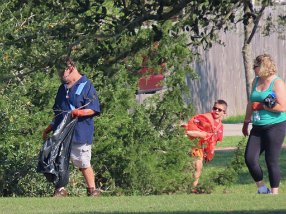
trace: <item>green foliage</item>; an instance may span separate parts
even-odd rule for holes
[[[189,161],[186,153],[188,149],[189,140],[182,135],[182,130],[176,125],[180,116],[180,112],[189,111],[183,104],[184,102],[181,96],[175,100],[170,89],[160,96],[155,95],[140,106],[135,102],[134,91],[134,87],[126,83],[126,77],[128,73],[127,69],[121,68],[119,72],[114,75],[105,86],[105,90],[99,92],[103,98],[103,108],[107,108],[100,117],[96,118],[96,128],[94,152],[94,160],[96,171],[100,171],[103,165],[106,169],[102,176],[107,177],[109,183],[104,185],[110,186],[109,191],[113,194],[156,194],[169,193],[183,191],[192,178],[191,175],[187,169]],[[119,98],[125,97],[124,101]]]
[[[52,85],[49,81],[43,81],[44,74],[34,75],[34,81],[25,80],[18,85],[14,84],[8,85],[1,90],[0,97],[1,114],[0,137],[1,142],[0,147],[0,180],[1,190],[0,195],[4,196],[19,195],[23,195],[27,194],[32,195],[41,194],[42,184],[39,184],[36,191],[35,185],[38,181],[39,176],[35,175],[35,167],[37,163],[37,156],[41,143],[41,134],[46,124],[42,123],[48,117],[46,107],[52,103],[49,97],[53,90]],[[42,88],[45,84],[47,88]],[[41,79],[41,85],[39,81],[37,81]]]
[[[170,73],[165,82],[167,90],[163,93],[156,94],[141,105],[136,102],[135,97],[138,77],[133,70],[142,62],[134,62],[141,54],[126,57],[125,63],[120,62],[113,66],[108,68],[104,66],[95,68],[80,61],[77,66],[92,79],[98,92],[102,109],[102,115],[95,119],[96,128],[95,143],[93,150],[93,166],[96,172],[100,172],[103,167],[107,169],[100,176],[107,177],[107,181],[102,184],[109,188],[110,194],[138,194],[143,195],[182,192],[186,191],[188,185],[192,179],[189,167],[189,160],[186,154],[189,147],[189,140],[184,137],[182,131],[177,125],[182,116],[191,116],[192,108],[186,105],[181,95],[186,89],[184,76],[188,73],[195,76],[192,70],[184,67],[183,62],[190,62],[191,56],[183,46],[184,38],[178,38],[176,44],[171,44],[173,40],[168,37],[162,39],[164,45],[159,48],[150,62],[150,66],[157,64],[160,57],[166,56],[171,66]],[[3,110],[1,117],[3,123],[0,136],[2,143],[1,156],[5,161],[1,162],[1,175],[0,180],[2,187],[1,196],[21,195],[30,196],[43,195],[50,195],[52,191],[52,186],[46,183],[44,177],[35,173],[42,132],[52,118],[52,113],[51,109],[59,82],[54,74],[49,75],[39,72],[32,76],[19,79],[18,84],[11,84],[1,90],[1,106]],[[77,170],[71,170],[71,181],[68,187],[69,191],[72,195],[82,195],[85,188],[83,178],[79,176]],[[147,30],[141,36],[147,35],[151,32]],[[125,65],[130,64],[133,68]]]
[[[230,15],[234,6],[239,6],[241,2],[231,1],[144,1],[95,1],[59,1],[55,0],[37,1],[4,0],[0,6],[1,13],[0,42],[1,53],[0,100],[1,114],[0,141],[0,196],[18,196],[49,195],[52,187],[46,183],[42,177],[35,173],[38,152],[41,146],[41,134],[52,118],[51,106],[59,84],[55,69],[58,57],[64,54],[70,54],[75,60],[78,68],[92,80],[98,92],[103,114],[95,120],[96,130],[93,151],[93,168],[100,173],[96,176],[106,177],[104,185],[108,186],[111,194],[140,194],[144,195],[180,192],[187,191],[191,178],[189,160],[186,154],[190,144],[178,126],[179,121],[190,117],[193,113],[193,108],[185,102],[190,96],[185,80],[186,74],[193,79],[198,78],[191,66],[196,48],[201,45],[209,48],[216,39],[216,31],[223,28],[227,23],[232,22]],[[140,105],[135,101],[135,93],[138,88],[138,70],[142,65],[142,56],[148,56],[148,67],[159,73],[161,61],[167,62],[164,82],[165,90],[155,94]],[[81,177],[77,175],[76,170],[72,170],[69,190],[74,195],[80,195],[84,186]],[[190,28],[190,35],[179,33],[169,37],[169,32],[179,29],[183,29],[187,24]],[[179,17],[180,21],[173,22],[169,20]],[[158,48],[154,48],[154,42],[159,42]]]
[[[213,178],[214,182],[220,185],[229,186],[234,183],[238,179],[238,175],[241,171],[244,165],[244,153],[246,142],[246,138],[242,138],[238,144],[234,154],[234,156],[230,163],[229,163],[223,171],[217,173]]]

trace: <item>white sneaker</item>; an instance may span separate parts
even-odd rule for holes
[[[260,194],[272,194],[271,190],[265,186],[263,186],[259,188],[257,193]]]

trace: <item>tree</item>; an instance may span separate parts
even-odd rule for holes
[[[251,89],[253,77],[253,59],[251,46],[251,42],[256,31],[259,23],[264,13],[265,8],[270,5],[271,1],[267,0],[266,1],[262,1],[260,8],[255,9],[254,4],[253,6],[253,1],[249,1],[245,0],[244,3],[243,11],[244,11],[243,21],[244,31],[244,44],[242,50],[245,71],[246,83],[246,90],[247,98],[249,99],[251,93],[252,87]]]
[[[1,26],[1,46],[4,59],[0,66],[4,74],[1,78],[1,105],[3,111],[0,116],[3,124],[0,137],[2,141],[1,157],[6,161],[1,161],[0,183],[2,187],[1,196],[20,195],[46,195],[48,187],[41,182],[36,190],[33,186],[40,180],[33,167],[36,163],[36,156],[40,146],[41,132],[48,122],[52,114],[51,107],[57,86],[55,66],[57,57],[65,53],[70,53],[78,63],[79,69],[85,72],[94,82],[99,93],[102,107],[102,115],[97,121],[97,139],[101,142],[94,152],[103,158],[95,162],[95,168],[99,169],[103,164],[108,166],[108,174],[113,185],[112,192],[116,193],[123,189],[125,194],[147,194],[178,191],[183,190],[190,179],[190,173],[184,171],[187,161],[187,157],[183,155],[187,147],[178,128],[171,125],[178,122],[181,114],[189,115],[192,109],[185,105],[182,96],[177,96],[187,87],[183,84],[186,72],[194,76],[193,72],[187,65],[193,57],[184,45],[184,36],[169,38],[167,31],[173,26],[170,21],[157,24],[158,34],[153,29],[134,27],[132,31],[123,27],[127,21],[122,18],[119,9],[112,5],[112,1],[77,1],[59,4],[58,1],[7,1],[1,5],[3,28]],[[169,89],[163,99],[155,96],[152,100],[144,105],[138,105],[134,100],[138,77],[137,72],[142,60],[141,56],[148,52],[154,41],[159,39],[161,44],[149,65],[155,67],[162,56],[168,57],[168,62],[172,73],[166,81]],[[155,181],[146,186],[146,182]],[[162,181],[166,181],[166,185],[162,185]],[[163,35],[158,39],[159,33]]]

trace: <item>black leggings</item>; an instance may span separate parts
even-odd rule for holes
[[[265,159],[269,175],[269,179],[271,188],[275,188],[279,187],[280,180],[281,174],[280,176],[279,157],[281,149],[284,139],[286,131],[286,121],[272,125],[256,126],[254,125],[250,133],[247,144],[245,154],[245,162],[249,170],[249,171],[255,182],[262,181],[263,179],[263,173],[261,168],[259,164],[259,157],[265,150]]]

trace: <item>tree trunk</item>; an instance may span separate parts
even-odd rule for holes
[[[247,98],[249,101],[249,99],[251,92],[251,88],[253,77],[253,70],[252,53],[252,49],[250,44],[244,43],[244,45],[242,49],[243,60],[244,64],[245,73],[246,83],[246,90]],[[245,33],[246,35],[247,31],[245,28]]]
[[[245,15],[251,13],[251,11],[249,7],[249,5],[246,0],[245,2],[244,9],[244,14],[245,14],[244,18],[247,19],[243,22],[244,24],[244,44],[242,49],[243,61],[245,70],[246,86],[246,91],[248,101],[251,93],[251,88],[253,77],[253,60],[251,44],[251,40],[249,40],[250,37],[254,27],[253,18],[250,16]]]

